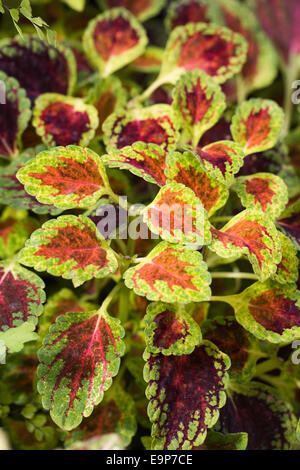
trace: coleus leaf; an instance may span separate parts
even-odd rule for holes
[[[174,355],[191,354],[197,345],[201,342],[202,338],[201,331],[198,325],[188,313],[181,309],[171,304],[166,304],[159,302],[157,303],[151,303],[147,308],[147,313],[144,318],[145,326],[145,338],[147,350],[151,353],[157,354],[161,353],[164,355]]]
[[[141,21],[145,21],[150,18],[157,15],[162,8],[163,8],[165,4],[165,0],[100,0],[100,2],[104,8],[111,9],[115,7],[121,7],[125,8],[130,11],[133,15]]]
[[[48,298],[44,308],[43,314],[39,322],[39,328],[38,332],[40,337],[44,337],[48,331],[50,324],[54,323],[57,317],[61,315],[65,314],[69,312],[87,312],[95,309],[95,305],[89,302],[84,301],[77,297],[71,289],[63,288],[52,296]]]
[[[231,399],[227,400],[225,405],[220,412],[220,419],[217,428],[224,432],[236,433],[245,431],[248,435],[248,443],[247,450],[286,450],[290,448],[294,437],[295,429],[295,418],[291,411],[290,405],[284,402],[275,388],[254,381],[244,385],[239,385],[238,391],[231,391]]]
[[[0,330],[0,341],[5,347],[9,353],[15,353],[20,352],[23,348],[25,343],[37,340],[39,336],[34,332],[35,328],[35,325],[29,322],[23,322],[22,324],[16,327],[10,328],[2,333]]]
[[[205,169],[199,158],[193,152],[187,151],[183,153],[173,151],[167,154],[165,173],[168,183],[175,182],[183,184],[194,191],[195,195],[199,198],[208,214],[209,217],[213,215],[216,211],[225,205],[229,196],[229,192],[225,185],[214,179]]]
[[[300,17],[300,7],[297,0],[290,0],[288,3],[283,0],[255,0],[256,10],[260,21],[263,28],[273,42],[280,54],[284,62],[288,62],[292,54],[298,55],[300,52],[300,42],[298,32],[298,28]]]
[[[28,217],[26,211],[15,211],[9,208],[6,208],[0,217],[0,258],[8,258],[23,247],[27,239],[34,230],[38,228],[39,225],[36,219]]]
[[[237,178],[232,189],[236,191],[241,200],[242,204],[245,208],[261,211],[273,219],[277,218],[282,212],[288,201],[288,193],[286,185],[280,177],[271,173],[257,173],[249,176],[241,176]]]
[[[246,59],[247,49],[247,44],[243,37],[227,28],[213,24],[199,23],[190,23],[184,26],[179,26],[173,30],[168,40],[164,53],[160,78],[161,82],[169,82],[173,83],[184,71],[189,70],[199,69],[214,77],[215,81],[219,83],[223,83],[234,75],[240,71]]]
[[[221,451],[228,450],[246,450],[248,442],[248,437],[247,433],[234,433],[224,434],[211,430],[209,430],[206,438],[204,444],[197,448],[192,450],[201,450],[199,451],[206,450],[212,451],[221,450]]]
[[[144,221],[152,232],[159,235],[163,239],[172,243],[194,243],[200,245],[209,243],[211,239],[210,225],[207,218],[207,214],[200,200],[191,189],[180,183],[169,183],[162,187],[152,203],[145,208],[142,213]]]
[[[65,441],[65,446],[68,448],[79,441],[87,442],[87,440],[97,436],[98,437],[113,433],[119,434],[126,447],[130,444],[132,438],[136,431],[136,414],[135,403],[132,397],[119,385],[113,385],[110,390],[105,396],[103,402],[96,407],[90,417],[83,420],[79,427],[70,433]]]
[[[283,123],[284,114],[281,108],[274,101],[258,98],[253,98],[244,102],[238,107],[232,120],[231,131],[233,138],[236,142],[240,143],[243,148],[246,155],[267,150],[275,146],[279,138]]]
[[[25,247],[20,253],[20,262],[28,266],[32,266],[38,271],[46,271],[55,276],[61,276],[66,279],[72,279],[75,288],[93,277],[101,278],[116,271],[118,264],[113,251],[109,248],[101,237],[94,223],[87,217],[82,215],[80,216],[68,215],[47,221],[41,228],[35,231],[27,242]]]
[[[249,210],[245,210],[234,217],[223,227],[221,231],[212,228],[212,232],[213,240],[210,248],[223,258],[228,258],[240,255],[246,255],[252,265],[254,271],[262,282],[267,279],[276,272],[277,265],[281,260],[281,246],[277,231],[274,224],[268,218],[259,212]]]
[[[80,208],[88,208],[94,205],[101,196],[107,192],[108,180],[103,164],[99,156],[90,149],[77,146],[68,146],[66,147],[59,147],[41,152],[33,159],[28,162],[23,168],[18,171],[17,176],[18,180],[25,186],[26,191],[37,199],[40,203],[52,204],[57,207],[67,209],[79,207]]]
[[[55,47],[40,39],[31,36],[23,35],[23,40],[20,36],[15,38],[4,39],[0,41],[0,70],[4,72],[8,75],[17,79],[21,87],[25,89],[32,103],[41,94],[48,92],[60,93],[65,95],[71,94],[75,86],[76,80],[76,64],[74,56],[70,49],[62,46]]]
[[[300,250],[300,194],[291,199],[290,200],[285,210],[281,215],[278,221],[279,226],[284,232],[292,241],[298,250]]]
[[[178,128],[172,108],[168,105],[163,104],[159,104],[144,108],[138,108],[131,110],[120,111],[112,114],[103,124],[104,140],[108,152],[115,149],[119,149],[132,144],[138,141],[157,144],[163,148],[169,150],[175,147],[178,136]]]
[[[39,203],[36,198],[30,195],[24,188],[23,184],[19,182],[16,176],[17,172],[30,160],[35,156],[36,152],[32,149],[25,154],[13,160],[10,164],[5,167],[0,168],[0,199],[2,204],[6,204],[15,209],[19,209],[30,210],[36,213],[41,214],[48,213],[56,216],[61,210],[53,206]]]
[[[144,52],[144,53],[134,60],[131,64],[131,68],[139,72],[144,73],[156,73],[160,71],[162,61],[163,49],[153,46],[149,46]]]
[[[103,80],[98,80],[95,84],[93,88],[91,88],[86,98],[85,97],[85,102],[94,106],[98,113],[99,124],[96,131],[96,135],[102,134],[102,126],[107,117],[117,110],[119,108],[125,107],[127,100],[127,93],[120,80],[116,76],[112,76],[108,78]]]
[[[202,255],[196,251],[189,250],[179,245],[171,245],[166,242],[161,242],[152,250],[146,258],[136,266],[128,269],[124,275],[125,283],[127,287],[134,290],[136,294],[147,297],[148,300],[158,301],[159,300],[170,303],[179,302],[184,304],[193,301],[198,302],[210,299],[211,292],[209,286],[211,282],[211,277],[207,269],[206,264],[202,259]]]
[[[191,149],[200,159],[206,171],[213,177],[226,185],[231,185],[234,179],[234,175],[239,171],[243,164],[244,158],[244,151],[239,143],[224,140],[207,145],[203,148],[199,147],[196,149]]]
[[[43,345],[38,354],[40,362],[38,369],[38,390],[41,395],[44,408],[50,410],[50,414],[54,422],[64,430],[72,430],[81,423],[83,417],[89,417],[94,407],[102,401],[104,393],[111,385],[112,379],[118,372],[121,357],[125,351],[125,346],[122,340],[125,332],[118,319],[113,318],[106,312],[99,313],[95,311],[86,313],[69,313],[59,316],[54,324],[50,327],[49,334],[44,338]]]
[[[182,75],[176,84],[173,94],[173,101],[172,106],[175,112],[176,117],[182,128],[187,131],[191,137],[193,146],[196,147],[203,133],[215,125],[222,115],[226,107],[226,98],[218,84],[211,80],[211,77],[201,70],[191,70]]]
[[[36,325],[38,317],[42,313],[43,307],[42,305],[45,301],[44,282],[35,274],[22,267],[19,264],[7,261],[0,263],[0,331],[6,331],[11,328],[17,327],[26,322]]]
[[[103,77],[107,77],[117,70],[123,67],[138,57],[146,47],[148,40],[144,29],[130,12],[123,8],[113,8],[90,21],[83,37],[83,45],[87,56],[95,68],[99,69],[100,73]]]
[[[33,125],[45,144],[49,146],[66,146],[71,144],[84,146],[88,145],[90,141],[94,136],[99,124],[97,110],[91,105],[87,105],[79,98],[73,98],[54,93],[47,93],[37,97],[33,114]]]
[[[158,145],[153,143],[139,142],[134,142],[132,145],[124,147],[119,150],[113,150],[108,154],[101,157],[102,162],[112,168],[116,168],[125,169],[149,182],[162,186],[166,183],[166,177],[164,173],[166,153],[165,150]]]
[[[204,338],[214,343],[218,348],[229,356],[231,361],[231,365],[229,373],[231,379],[239,382],[251,380],[255,372],[255,366],[259,356],[255,343],[254,338],[249,335],[248,332],[237,323],[232,315],[229,315],[224,317],[218,316],[204,321],[201,326]]]
[[[228,298],[229,303],[233,306],[237,321],[248,331],[261,340],[266,340],[272,343],[279,343],[290,342],[300,334],[300,292],[296,290],[295,284],[280,284],[269,280],[263,283],[257,282],[249,287],[240,294]]]
[[[25,90],[21,88],[17,80],[12,77],[8,77],[5,73],[0,71],[0,80],[4,83],[5,89],[5,104],[0,106],[0,156],[13,157],[17,152],[20,145],[20,140],[23,132],[26,128],[31,116],[30,101],[27,97]]]
[[[178,0],[171,3],[168,8],[167,12],[166,21],[166,26],[168,30],[172,30],[178,26],[186,25],[186,24],[191,22],[195,23],[202,22],[208,23],[211,21],[210,14],[210,8],[208,0]]]
[[[281,242],[281,247],[282,257],[281,261],[277,266],[276,273],[271,277],[277,282],[284,284],[297,282],[299,275],[298,266],[299,268],[299,260],[297,256],[297,249],[289,238],[280,232],[277,232]]]
[[[215,424],[219,415],[219,410],[225,403],[226,398],[224,390],[228,379],[226,371],[230,365],[230,359],[214,345],[208,341],[204,341],[201,345],[196,347],[191,354],[178,356],[165,356],[161,354],[152,355],[146,350],[144,356],[146,363],[144,371],[144,378],[149,383],[145,394],[150,401],[148,408],[149,419],[152,423],[152,450],[188,450],[203,443],[205,439],[207,430]]]

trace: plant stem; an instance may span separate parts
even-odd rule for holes
[[[256,376],[260,376],[266,373],[275,369],[281,368],[282,364],[282,361],[277,357],[273,357],[261,363],[256,366]]]
[[[241,105],[245,100],[247,96],[247,92],[246,90],[245,83],[241,74],[239,74],[236,79],[237,91],[237,100],[239,105]]]
[[[212,279],[213,278],[226,278],[241,279],[245,279],[258,280],[258,276],[253,273],[237,272],[211,272]]]
[[[121,282],[114,286],[114,287],[102,303],[101,307],[99,308],[98,313],[99,317],[106,311],[109,305],[115,296],[121,288],[123,284]]]
[[[211,220],[213,223],[218,222],[229,222],[227,221],[231,220],[232,216],[215,216],[217,217],[213,217]]]

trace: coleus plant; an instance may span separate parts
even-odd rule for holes
[[[292,354],[300,334],[299,252],[300,242],[300,180],[289,159],[286,136],[290,121],[272,94],[279,60],[286,63],[290,54],[299,53],[296,42],[283,39],[280,48],[270,23],[262,21],[268,40],[252,10],[234,0],[227,1],[181,0],[173,3],[165,16],[154,19],[162,30],[164,22],[170,37],[153,39],[157,31],[148,20],[162,11],[165,1],[101,1],[102,12],[87,4],[84,28],[72,33],[64,21],[58,25],[60,41],[57,47],[27,33],[23,38],[5,37],[0,44],[0,79],[7,96],[0,106],[0,364],[0,421],[15,449],[119,449],[192,450],[297,449],[299,436],[299,375]],[[264,1],[257,1],[259,16],[264,16]]]

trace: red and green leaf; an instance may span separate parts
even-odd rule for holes
[[[201,343],[202,337],[200,328],[191,315],[179,308],[171,304],[166,304],[160,302],[156,303],[151,303],[147,308],[147,313],[144,318],[145,326],[145,338],[147,350],[151,353],[156,354],[160,353],[164,355],[176,355],[191,354],[197,346]]]
[[[297,250],[292,241],[286,236],[280,232],[278,232],[279,237],[281,241],[281,247],[282,257],[281,261],[277,266],[276,273],[272,277],[275,281],[282,284],[291,283],[297,282],[299,275],[299,260],[297,256]]]
[[[15,38],[3,39],[0,42],[0,70],[4,72],[11,77],[17,79],[21,87],[26,90],[28,96],[32,103],[41,94],[49,92],[65,94],[66,95],[71,94],[75,86],[76,80],[76,64],[74,56],[70,48],[59,46],[55,47],[42,40],[32,36],[23,35],[22,39],[19,35]]]
[[[212,427],[218,419],[219,409],[225,404],[226,396],[224,390],[227,385],[228,377],[226,371],[230,365],[230,359],[214,345],[208,341],[204,341],[201,345],[196,347],[191,354],[178,356],[165,356],[161,354],[152,355],[146,350],[144,357],[147,362],[144,371],[144,376],[148,384],[146,395],[149,400],[148,413],[152,426],[152,450],[188,450],[200,445],[204,442],[208,428]]]
[[[228,300],[235,310],[235,315],[238,322],[248,331],[261,340],[266,340],[272,343],[286,343],[290,342],[295,338],[299,337],[300,333],[300,292],[296,290],[296,284],[281,284],[269,280],[264,283],[256,282],[237,296],[228,297]]]
[[[26,211],[15,211],[7,207],[2,213],[0,220],[0,258],[8,258],[22,248],[30,235],[39,225],[36,219],[28,217]]]
[[[171,303],[179,302],[182,303],[199,302],[210,299],[211,293],[209,286],[211,282],[211,277],[207,269],[206,263],[202,259],[202,255],[198,252],[187,249],[180,245],[172,245],[165,242],[161,242],[154,248],[145,259],[134,267],[128,269],[124,275],[125,283],[127,287],[134,290],[136,294],[147,297],[148,300],[160,301]]]
[[[114,433],[120,436],[125,446],[129,445],[133,436],[136,431],[136,412],[135,403],[132,397],[119,386],[113,386],[105,396],[103,402],[97,406],[90,417],[83,420],[81,424],[75,430],[70,433],[65,441],[65,446],[68,448],[79,441],[84,442],[90,439]]]
[[[131,145],[135,142],[140,141],[147,143],[153,143],[158,145],[165,149],[171,150],[176,144],[178,136],[178,128],[172,108],[168,105],[163,104],[159,104],[144,108],[136,108],[132,110],[126,110],[117,112],[111,115],[105,122],[103,126],[104,140],[108,152]]]
[[[166,177],[164,171],[165,167],[166,151],[158,145],[153,143],[140,142],[136,142],[119,150],[113,150],[108,154],[101,157],[102,162],[112,168],[117,168],[129,170],[132,173],[144,179],[145,181],[162,186],[166,183]]]
[[[212,177],[205,169],[199,158],[193,152],[187,151],[182,154],[178,152],[171,152],[167,154],[166,163],[165,174],[167,178],[167,182],[175,182],[180,183],[193,190],[197,198],[199,198],[204,207],[207,212],[209,217],[213,215],[216,211],[225,205],[229,196],[229,191],[223,184]]]
[[[95,84],[93,88],[91,88],[85,100],[86,103],[93,105],[96,109],[98,113],[98,118],[99,122],[98,127],[96,131],[96,135],[102,135],[102,128],[103,124],[107,118],[109,116],[119,108],[125,107],[127,100],[127,93],[120,80],[116,76],[112,76],[104,80],[98,80]]]
[[[148,40],[144,29],[130,12],[123,8],[114,8],[96,17],[90,21],[83,37],[83,43],[86,54],[95,68],[97,68],[102,76],[106,77],[128,64],[142,54],[147,44]]]
[[[267,150],[275,146],[279,138],[283,123],[284,114],[281,108],[274,101],[258,98],[253,98],[244,102],[238,107],[232,120],[231,128],[231,132],[234,140],[242,146],[246,155]]]
[[[14,157],[18,151],[22,134],[26,128],[31,116],[31,104],[28,98],[25,90],[21,88],[17,80],[12,77],[9,77],[0,70],[0,81],[4,84],[5,90],[5,104],[0,106],[0,155],[6,157]]]
[[[32,159],[21,169],[17,172],[17,177],[24,186],[26,191],[37,199],[40,203],[52,204],[57,207],[67,209],[79,207],[80,208],[88,208],[94,205],[101,196],[107,192],[108,181],[104,166],[99,156],[90,149],[77,146],[69,146],[65,147],[58,147],[39,153],[36,158]]]
[[[111,385],[113,377],[119,372],[120,358],[125,353],[125,346],[123,342],[124,330],[119,321],[105,313],[99,314],[95,311],[86,313],[69,313],[59,316],[54,324],[50,327],[49,334],[44,338],[43,345],[38,354],[40,362],[38,369],[38,390],[42,397],[42,402],[45,409],[50,410],[50,414],[54,422],[64,430],[72,430],[80,424],[83,417],[90,416],[95,406],[102,401],[104,393]]]
[[[241,73],[247,92],[252,90],[269,86],[275,80],[277,73],[277,59],[275,50],[265,34],[260,30],[260,26],[253,12],[245,5],[240,3],[235,0],[220,0],[219,7],[225,25],[233,31],[242,35],[246,40],[248,44],[248,50],[246,63],[244,65]],[[267,60],[268,67],[265,66]]]
[[[300,52],[300,43],[298,31],[300,16],[300,6],[298,0],[290,0],[287,2],[283,0],[255,0],[256,10],[261,24],[265,32],[270,38],[279,52],[283,61],[288,63],[292,53],[298,55]]]
[[[230,258],[234,256],[239,256],[246,255],[252,265],[254,271],[262,282],[267,279],[276,272],[278,263],[281,261],[281,243],[275,225],[265,216],[259,212],[249,210],[245,210],[230,220],[220,231],[212,228],[213,241],[210,248],[223,258]]]
[[[243,381],[247,381],[251,379],[255,373],[255,366],[259,356],[254,345],[254,340],[235,320],[232,315],[224,317],[218,316],[203,322],[202,327],[204,338],[214,343],[218,348],[229,356],[231,361],[231,366],[229,374],[232,379],[239,382]]]
[[[246,208],[261,211],[275,220],[282,212],[288,201],[288,191],[285,182],[278,176],[271,173],[256,173],[248,176],[241,176],[237,178],[233,187],[232,187],[237,193],[241,200],[242,205]]]
[[[145,52],[132,62],[131,67],[136,71],[142,73],[158,73],[160,70],[162,61],[163,49],[154,46],[150,46],[144,51]]]
[[[172,243],[194,243],[200,245],[209,243],[211,239],[210,225],[207,218],[207,214],[200,199],[196,197],[194,192],[189,188],[180,183],[169,183],[162,187],[154,200],[142,212],[144,221],[152,232],[159,235],[163,239]]]
[[[239,143],[225,140],[210,144],[202,148],[192,149],[200,159],[206,171],[214,178],[227,185],[231,185],[234,179],[234,175],[239,171],[243,164],[244,160],[244,152]]]
[[[35,231],[27,242],[25,247],[20,253],[20,262],[25,265],[34,267],[37,271],[46,271],[55,276],[61,276],[66,279],[71,279],[75,287],[94,277],[101,278],[113,273],[117,270],[118,264],[114,254],[101,237],[94,223],[87,217],[82,215],[80,216],[68,215],[47,221],[41,228]]]
[[[99,124],[97,110],[91,105],[87,105],[79,98],[73,98],[54,93],[46,93],[37,98],[33,114],[33,124],[37,133],[42,139],[45,144],[49,146],[58,146],[77,145],[86,146],[94,136]]]
[[[38,316],[42,314],[43,308],[42,304],[45,302],[44,282],[35,274],[17,264],[7,261],[1,263],[0,268],[0,331],[4,332],[9,329],[18,327],[27,322],[36,325],[38,320]]]
[[[100,0],[100,1],[104,8],[111,9],[115,7],[121,7],[125,8],[130,11],[133,15],[141,21],[145,21],[152,17],[157,15],[164,6],[166,2],[163,0]]]
[[[172,32],[167,43],[164,53],[161,73],[160,78],[165,77],[165,82],[174,82],[178,76],[188,70],[200,69],[214,78],[216,82],[223,83],[234,75],[240,71],[246,59],[247,49],[247,43],[241,35],[233,32],[227,28],[213,24],[199,23],[191,23],[176,28]]]
[[[27,193],[24,188],[23,184],[18,181],[16,174],[22,167],[36,155],[36,150],[30,149],[27,153],[18,158],[13,160],[10,164],[5,167],[0,168],[0,199],[2,204],[6,204],[15,209],[30,210],[36,213],[41,214],[48,213],[56,216],[61,210],[51,205],[42,204],[34,197]]]
[[[294,244],[297,249],[300,250],[300,194],[291,199],[290,200],[285,210],[281,215],[279,220],[277,221],[280,227],[284,232],[291,240]]]
[[[182,75],[176,84],[173,95],[173,101],[172,105],[179,123],[182,128],[187,131],[191,138],[193,146],[196,147],[203,133],[215,125],[222,115],[226,107],[226,98],[218,84],[211,80],[211,77],[201,70],[191,70]]]
[[[220,419],[217,428],[226,433],[236,433],[243,432],[248,434],[248,443],[247,450],[287,450],[291,448],[295,433],[296,419],[292,413],[290,405],[283,401],[277,390],[264,384],[256,382],[252,382],[239,387],[239,391],[231,391],[230,397],[220,412]]]
[[[170,3],[167,12],[166,22],[166,26],[168,30],[172,30],[178,26],[183,26],[190,22],[197,23],[201,22],[208,23],[211,21],[210,14],[210,8],[208,0],[179,0]]]

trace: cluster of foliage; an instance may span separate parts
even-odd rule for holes
[[[292,82],[297,78],[300,50],[299,34],[300,8],[299,0],[175,0],[102,0],[97,3],[69,0],[65,3],[36,1],[34,7],[44,20],[33,17],[28,0],[10,12],[22,35],[16,35],[8,15],[0,16],[0,79],[7,98],[0,106],[0,358],[5,364],[0,365],[0,422],[14,449],[184,449],[298,449],[300,370],[293,346],[300,335],[299,251],[300,247],[300,182],[299,178],[300,120],[291,100]],[[119,218],[116,237],[109,237],[99,229],[109,203],[118,209]],[[189,205],[190,231],[180,229],[179,212],[165,213],[165,207],[176,203],[177,208]],[[30,23],[57,32],[57,44],[35,32]],[[141,235],[137,240],[121,237],[126,222],[134,225]],[[196,211],[201,206],[203,221],[199,226]]]

